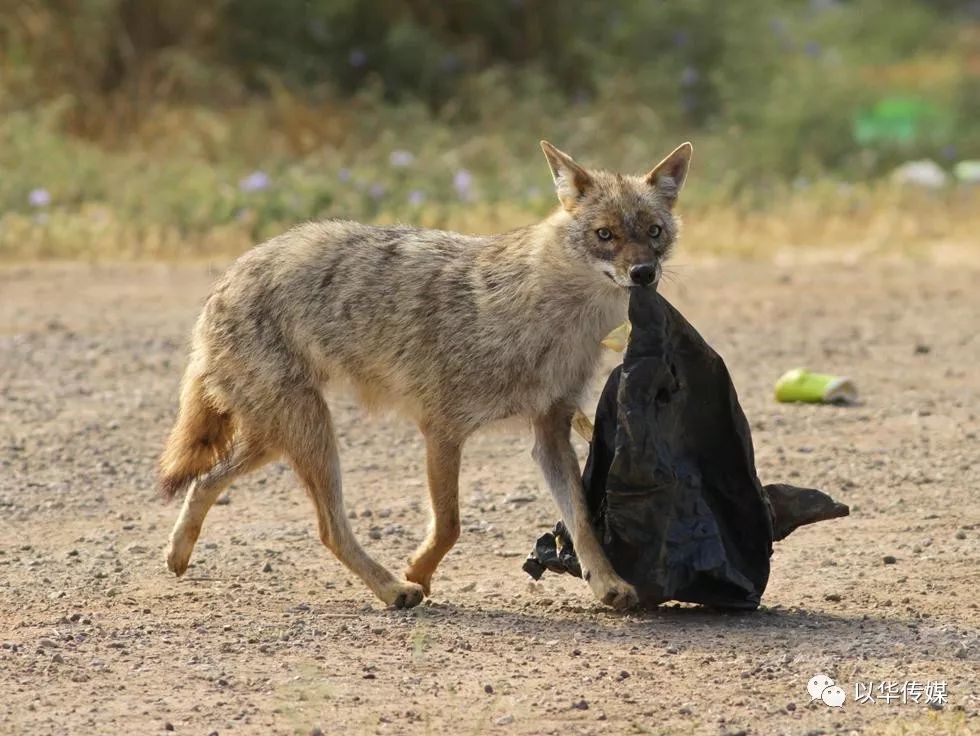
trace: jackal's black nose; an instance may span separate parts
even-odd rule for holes
[[[656,274],[656,266],[653,264],[638,264],[630,267],[629,274],[631,279],[634,284],[645,286],[652,283]]]

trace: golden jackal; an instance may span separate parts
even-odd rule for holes
[[[190,361],[182,382],[179,414],[160,462],[160,489],[169,498],[189,488],[169,542],[168,567],[178,575],[184,574],[207,512],[224,488],[236,477],[282,455],[289,460],[314,502],[320,539],[389,606],[412,607],[429,594],[432,573],[459,536],[458,477],[462,444],[473,431],[495,420],[522,415],[534,425],[534,453],[569,531],[591,588],[598,600],[621,609],[637,603],[635,590],[612,569],[590,524],[577,458],[570,440],[570,423],[579,398],[597,366],[601,339],[625,317],[629,286],[655,284],[678,233],[673,208],[687,173],[693,147],[683,143],[645,176],[627,176],[585,169],[547,142],[542,142],[561,206],[543,222],[499,235],[481,237],[406,227],[372,227],[344,220],[304,224],[244,254],[217,284],[195,326]],[[338,381],[352,385],[366,404],[392,405],[416,420],[425,436],[432,522],[429,532],[400,579],[366,554],[352,534],[343,506],[337,444],[323,389]]]

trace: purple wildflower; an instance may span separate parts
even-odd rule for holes
[[[338,178],[341,182],[345,183],[350,181],[352,177],[351,172],[348,168],[341,168],[338,172]]]
[[[408,203],[414,207],[419,207],[424,203],[426,198],[424,192],[416,189],[411,191],[408,196]]]
[[[440,69],[444,72],[449,73],[453,73],[459,70],[460,66],[460,61],[457,55],[450,52],[442,56],[440,60]]]
[[[49,206],[51,204],[52,200],[51,194],[44,188],[35,188],[28,194],[28,201],[31,207],[42,208]]]
[[[374,183],[370,185],[368,192],[373,199],[378,200],[385,196],[386,190],[383,184],[379,183]]]
[[[389,163],[396,168],[404,168],[409,166],[414,162],[415,158],[411,152],[404,150],[396,150],[391,152],[389,159]]]
[[[241,191],[248,193],[263,191],[270,186],[270,177],[264,172],[258,170],[253,172],[239,182],[239,187]]]
[[[470,199],[473,180],[472,174],[466,169],[460,169],[454,174],[453,185],[458,195],[462,199]]]
[[[350,51],[348,57],[348,62],[351,67],[356,68],[361,68],[367,63],[368,57],[365,51],[359,48],[355,48]]]

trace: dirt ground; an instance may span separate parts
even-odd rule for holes
[[[819,486],[851,506],[851,517],[804,528],[776,546],[769,588],[758,613],[735,615],[678,606],[624,615],[598,606],[580,580],[547,576],[533,584],[519,567],[534,541],[557,517],[530,458],[528,431],[513,426],[478,435],[466,447],[462,482],[463,536],[436,578],[432,600],[411,611],[386,610],[318,543],[310,505],[288,468],[276,464],[238,483],[210,515],[187,577],[178,581],[166,571],[163,552],[177,508],[158,501],[152,488],[153,464],[173,415],[187,335],[217,266],[7,266],[0,279],[0,734],[403,734],[901,734],[980,733],[980,441],[980,269],[937,265],[922,262],[787,265],[720,260],[677,266],[677,279],[663,290],[726,359],[752,427],[761,479]],[[367,417],[350,403],[337,405],[348,510],[364,546],[397,570],[421,537],[427,520],[422,447],[415,429],[394,417]],[[778,404],[770,396],[775,377],[796,365],[852,375],[863,402],[853,409]],[[949,704],[854,702],[856,683],[946,682]],[[818,671],[836,679],[848,696],[842,709],[811,701],[805,684]]]

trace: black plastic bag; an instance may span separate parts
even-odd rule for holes
[[[848,515],[848,508],[819,491],[781,484],[762,486],[757,476],[749,428],[725,364],[681,314],[652,288],[632,288],[629,311],[632,330],[623,363],[608,379],[596,412],[595,431],[583,479],[592,521],[613,568],[636,588],[644,606],[676,600],[729,608],[753,609],[758,606],[768,580],[772,543],[803,524]],[[568,535],[560,522],[555,531],[540,538],[523,568],[536,579],[546,570],[582,575]]]

